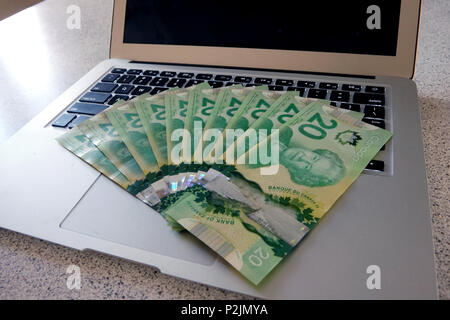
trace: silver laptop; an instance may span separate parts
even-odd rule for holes
[[[298,299],[309,298],[358,299],[389,298],[436,298],[437,294],[423,150],[416,90],[413,80],[421,1],[413,0],[330,2],[317,1],[277,2],[277,6],[234,1],[222,2],[151,1],[117,0],[114,5],[110,58],[99,64],[0,147],[0,227],[8,229],[80,250],[93,250],[153,266],[170,275],[258,297]],[[249,86],[265,84],[272,90],[297,90],[301,96],[328,99],[336,106],[365,113],[365,121],[393,132],[393,138],[385,147],[309,236],[258,286],[254,286],[199,241],[188,234],[173,232],[158,214],[60,146],[55,138],[89,117],[107,108],[119,99],[128,99],[146,92],[157,93],[172,87],[185,87],[206,81],[215,88],[239,83]],[[373,286],[373,277],[377,277],[377,285]]]

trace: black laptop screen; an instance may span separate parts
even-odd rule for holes
[[[270,1],[227,0],[227,1],[127,0],[124,36],[124,43],[179,45],[254,48],[366,54],[396,56],[397,40],[400,10],[400,0],[357,0],[327,1],[323,0],[291,1],[280,0]]]

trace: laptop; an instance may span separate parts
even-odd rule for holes
[[[363,0],[347,2],[327,1],[281,1],[274,5],[246,2],[118,0],[114,4],[110,57],[96,66],[0,147],[0,227],[80,250],[97,251],[158,268],[162,273],[257,297],[280,299],[400,299],[437,298],[436,280],[421,131],[416,88],[413,81],[421,0]],[[393,132],[393,137],[321,222],[259,286],[252,285],[222,259],[190,234],[173,232],[158,214],[58,145],[55,138],[90,117],[106,109],[120,98],[126,100],[147,92],[154,94],[176,86],[182,88],[204,82],[218,88],[238,83],[245,86],[268,85],[270,90],[294,90],[304,97],[327,99],[337,107],[364,112],[364,121]],[[371,285],[372,278],[377,277],[378,286]]]

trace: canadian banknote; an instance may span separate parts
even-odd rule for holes
[[[273,268],[292,250],[292,246],[287,243],[251,219],[247,215],[253,212],[253,209],[240,202],[226,198],[201,186],[195,185],[176,194],[177,198],[167,205],[161,204],[158,209],[175,219],[182,226],[221,256],[251,282],[258,285]]]
[[[178,129],[185,129],[185,124],[188,114],[189,97],[194,91],[198,91],[206,89],[210,89],[209,85],[205,83],[199,85],[188,88],[187,90],[177,91],[173,94],[167,95],[165,96],[166,116],[166,129],[167,147],[170,152],[168,152],[168,160],[169,164],[179,164],[182,160],[181,156],[178,160],[172,159],[172,156],[176,142],[173,136],[174,132]],[[182,151],[184,132],[179,131],[178,138],[178,146],[179,150],[178,154],[182,155]]]
[[[359,175],[367,164],[392,135],[387,131],[364,123],[354,118],[349,118],[347,114],[339,109],[330,113],[330,107],[320,101],[309,105],[281,125],[279,134],[280,166],[278,174],[273,176],[260,175],[259,165],[236,165],[237,172],[245,179],[229,181],[240,188],[237,190],[224,188],[222,183],[207,184],[208,188],[192,187],[177,195],[177,199],[168,206],[165,212],[213,249],[251,281],[257,284],[275,267],[320,219],[343,192]],[[279,211],[261,209],[268,201],[279,204]],[[251,183],[254,190],[246,193],[247,187],[242,187],[241,183]],[[294,217],[299,222],[294,229],[291,225]],[[252,149],[269,142],[270,137]]]
[[[235,140],[247,130],[251,125],[255,121],[270,108],[271,104],[275,102],[284,93],[280,92],[261,90],[254,90],[247,95],[239,108],[235,111],[223,130],[222,135],[218,142],[212,148],[214,155],[212,153],[204,160],[207,162],[218,163],[222,163],[225,161],[234,163],[236,159],[235,155],[225,154],[225,152],[230,146],[234,144]]]
[[[70,130],[56,139],[61,145],[92,166],[104,175],[116,183],[124,189],[130,191],[130,187],[132,184],[114,165],[88,138],[78,127],[75,127]],[[136,190],[131,189],[131,192],[149,205],[153,205],[161,200],[159,199],[163,197],[168,193],[163,195],[159,194],[155,200],[155,193],[151,191],[159,184],[157,182],[148,187],[136,195]],[[164,216],[173,230],[180,231],[185,229],[175,221],[175,220],[168,216]],[[147,197],[141,197],[142,192],[147,193]],[[150,203],[147,199],[153,199]]]
[[[249,129],[237,138],[235,143],[226,150],[228,153],[230,148],[232,148],[236,159],[243,155],[245,153],[252,147],[267,136],[271,134],[271,131],[279,128],[291,118],[302,110],[306,105],[318,100],[307,98],[299,97],[297,92],[286,92],[279,97],[259,118],[250,125]],[[332,114],[337,113],[341,120],[345,120],[346,114],[347,114],[351,122],[355,119],[362,120],[364,113],[356,112],[329,106],[328,112]],[[331,101],[321,100],[324,105],[328,105]]]
[[[154,153],[163,176],[168,185],[171,192],[175,192],[181,190],[191,183],[195,182],[202,174],[201,172],[181,174],[174,177],[169,175],[169,168],[171,175],[175,175],[175,169],[173,165],[169,166],[168,157],[166,118],[166,95],[186,92],[186,89],[173,88],[167,91],[152,96],[148,94],[143,95],[133,102],[138,113],[147,136]],[[204,84],[200,87],[206,87]],[[184,172],[188,170],[180,170]]]
[[[100,113],[95,116],[83,122],[77,126],[91,141],[99,150],[103,152],[108,159],[117,167],[120,172],[126,176],[129,181],[133,183],[137,182],[146,183],[145,176],[138,164],[133,157],[119,135],[117,131],[107,117],[105,113]]]
[[[148,180],[152,182],[162,179],[162,175],[160,170],[154,153],[143,127],[142,122],[136,109],[132,101],[127,103],[122,104],[115,108],[107,109],[105,113],[133,157],[136,161]]]
[[[186,171],[186,176],[181,188],[184,189],[196,182],[201,177],[205,175],[206,171],[201,170],[198,165],[202,163],[202,157],[194,155],[194,152],[200,142],[206,121],[210,116],[220,89],[215,89],[210,88],[206,89],[192,90],[189,95],[184,129],[183,144],[183,166],[187,167],[178,170],[182,172]],[[191,165],[192,162],[196,162],[196,165]]]
[[[144,94],[134,101],[134,105],[138,113],[152,149],[154,150],[154,154],[163,177],[163,179],[168,186],[171,193],[178,191],[178,180],[168,175],[171,167],[170,174],[174,174],[172,166],[169,167],[168,158],[168,153],[166,131],[166,113],[165,96],[177,92],[184,92],[186,89],[179,90],[178,88],[174,88],[155,95]]]
[[[166,127],[166,116],[165,95],[174,93],[177,89],[173,90],[173,89],[154,95],[144,94],[134,101],[134,105],[135,107],[148,138],[150,144],[152,148],[159,167],[165,176],[167,174],[168,156],[167,148]]]
[[[237,137],[235,143],[232,144],[226,149],[225,154],[230,152],[230,148],[237,159],[249,150],[249,148],[258,143],[258,140],[261,140],[264,133],[265,137],[271,134],[271,130],[276,129],[290,117],[299,112],[305,105],[306,99],[298,97],[298,92],[291,91],[283,94],[275,101],[271,105],[268,109],[253,122],[243,134]],[[302,101],[295,100],[295,96]]]
[[[166,134],[168,162],[168,173],[170,177],[168,177],[172,192],[177,192],[181,190],[185,187],[185,183],[187,176],[191,176],[197,173],[186,171],[187,167],[178,165],[182,163],[182,154],[184,131],[184,127],[188,109],[187,108],[189,101],[189,96],[191,92],[198,90],[206,89],[211,87],[207,83],[203,83],[196,86],[191,87],[181,91],[177,91],[172,94],[165,95],[166,121]],[[177,155],[174,159],[173,155]]]
[[[254,284],[258,284],[303,238],[320,220],[333,204],[359,175],[368,163],[391,136],[388,131],[360,122],[364,114],[328,106],[328,101],[300,98],[296,92],[282,93],[267,91],[267,87],[251,88],[233,87],[213,90],[206,84],[187,89],[173,90],[154,96],[145,95],[130,102],[121,102],[81,124],[59,138],[59,143],[160,213],[175,230],[187,229],[219,254]],[[194,163],[195,158],[181,158],[184,162],[174,162],[169,151],[176,147],[211,156],[211,151],[217,147],[217,136],[205,138],[206,129],[217,129],[221,136],[226,129],[241,129],[240,134],[218,149],[221,156],[231,147],[243,164],[233,162],[224,164]],[[267,163],[260,158],[259,149],[266,149],[268,154],[278,154],[275,162]],[[250,140],[251,129],[267,131],[262,140]],[[262,170],[272,166],[278,169],[274,175],[261,174]],[[169,138],[178,129],[185,129],[175,142]],[[195,121],[200,122],[204,132],[196,132]],[[249,161],[250,154],[256,154],[256,162]],[[187,144],[186,131],[190,134],[190,145]]]
[[[248,158],[250,154],[260,147],[271,152],[278,152],[277,163],[265,164],[258,160],[255,164],[251,164],[247,159],[236,165],[236,169],[245,179],[254,183],[273,201],[295,208],[298,221],[310,228],[316,225],[319,221],[335,202],[356,179],[381,148],[390,138],[392,134],[386,130],[362,122],[357,119],[353,119],[339,109],[329,112],[329,106],[320,101],[308,105],[279,128],[277,143],[272,143],[272,136],[255,146],[242,156]],[[277,167],[276,174],[266,175],[260,170],[267,166],[273,166]],[[343,114],[343,121],[339,118]]]
[[[189,150],[186,155],[183,155],[183,159],[185,163],[195,162],[202,163],[202,154],[193,154],[201,141],[204,127],[214,108],[220,89],[202,89],[200,90],[194,90],[189,96],[187,108],[187,112],[184,129],[185,129],[185,135],[183,138],[183,150]]]
[[[114,165],[88,138],[80,129],[76,127],[55,139],[68,150],[83,160],[124,189],[127,189],[130,184],[130,182]]]
[[[152,181],[148,180],[115,128],[109,120],[104,112],[83,122],[77,126],[89,139],[115,166],[131,183],[127,188],[127,191],[136,196],[149,205],[156,203],[163,197],[169,193],[167,182],[161,180],[157,181]]]
[[[247,216],[292,246],[295,246],[307,233],[309,229],[296,219],[295,210],[272,201],[268,201],[265,195],[258,186],[253,185],[236,174],[234,174],[229,177],[213,168],[210,168],[201,181],[196,182],[206,189],[215,192],[225,198],[245,204],[254,211]]]
[[[216,138],[221,135],[230,120],[242,104],[248,94],[256,90],[266,90],[268,86],[252,87],[242,88],[239,84],[235,87],[230,87],[222,88],[217,98],[213,109],[212,109],[210,117],[208,118],[204,127],[202,138],[202,142],[194,153],[197,154],[203,154],[203,159],[209,158],[214,146],[218,142]]]

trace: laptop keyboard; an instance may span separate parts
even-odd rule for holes
[[[363,121],[384,129],[386,128],[385,118],[386,88],[381,86],[367,86],[348,83],[340,83],[283,79],[225,75],[208,73],[197,73],[134,69],[114,68],[86,92],[51,124],[55,127],[70,129],[85,120],[103,111],[121,99],[128,100],[145,93],[156,94],[174,87],[184,88],[206,82],[213,88],[217,88],[239,84],[247,87],[263,85],[268,85],[269,90],[282,91],[298,91],[300,96],[305,97],[331,100],[332,105],[341,108],[365,113]],[[379,160],[372,160],[365,169],[384,172],[384,162]]]

